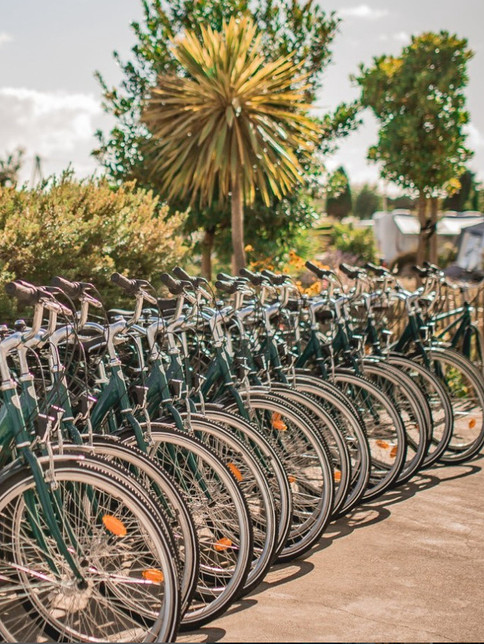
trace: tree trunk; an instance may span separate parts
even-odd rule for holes
[[[204,278],[211,282],[212,274],[212,252],[214,243],[215,235],[215,228],[211,228],[209,229],[205,229],[204,233],[204,237],[202,241],[201,269],[201,271]]]
[[[416,261],[417,265],[421,266],[424,260],[426,259],[428,242],[427,235],[426,202],[426,197],[424,193],[420,191],[418,199],[418,207],[417,212],[420,228]]]
[[[430,220],[429,243],[430,257],[429,261],[434,264],[438,264],[438,241],[437,230],[438,208],[438,197],[432,197],[430,201]]]
[[[238,174],[232,181],[231,189],[232,193],[231,200],[231,227],[233,252],[232,259],[232,271],[234,275],[238,275],[240,269],[246,267],[246,262],[244,238],[244,214],[240,176]]]

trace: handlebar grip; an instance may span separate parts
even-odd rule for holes
[[[365,269],[374,273],[378,276],[381,277],[389,273],[389,272],[385,267],[379,266],[376,265],[370,262],[367,262],[364,267]]]
[[[305,263],[306,268],[315,274],[319,279],[323,279],[330,276],[333,272],[334,271],[323,269],[322,269],[313,263],[314,262],[307,261]]]
[[[341,263],[339,266],[340,270],[349,278],[352,279],[356,279],[361,273],[362,272],[360,268],[348,265],[349,264]]]
[[[217,279],[220,280],[229,281],[229,282],[235,279],[234,276],[221,272],[217,274]]]
[[[428,273],[428,270],[421,267],[417,265],[414,265],[413,268],[414,272],[415,272],[421,277],[427,277]]]
[[[25,282],[21,283],[13,281],[5,284],[5,291],[8,295],[17,299],[19,303],[26,305],[35,305],[39,300],[42,294],[40,290],[36,287]]]
[[[190,276],[185,270],[178,266],[173,269],[173,273],[178,279],[193,282],[196,278]]]
[[[168,273],[164,273],[159,277],[163,283],[173,295],[178,295],[183,292],[184,286],[180,281],[175,279]]]
[[[322,277],[320,268],[310,261],[309,260],[305,262],[305,267],[312,272],[318,277]]]
[[[249,279],[252,284],[257,286],[261,284],[263,280],[263,277],[259,274],[257,274],[253,272],[246,268],[242,268],[239,272],[240,275]]]
[[[134,294],[138,291],[138,286],[136,280],[130,279],[117,272],[114,272],[111,277],[111,281],[127,292],[129,294]]]
[[[82,285],[78,282],[72,282],[60,276],[54,276],[51,281],[51,285],[61,290],[69,297],[73,299],[79,298],[83,291]]]
[[[229,283],[222,280],[217,280],[215,283],[216,288],[228,294],[232,294],[236,292],[238,287],[236,283],[235,282]]]
[[[197,288],[204,284],[208,283],[206,279],[200,276],[191,276],[182,268],[177,266],[173,269],[173,273],[179,280],[190,282],[193,287]]]
[[[261,272],[264,277],[265,277],[269,279],[273,284],[277,286],[281,286],[286,280],[287,276],[283,274],[277,274],[267,269],[265,269]]]

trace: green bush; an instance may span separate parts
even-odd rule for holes
[[[0,322],[11,318],[16,313],[15,304],[4,294],[4,284],[9,280],[20,278],[38,284],[47,284],[56,273],[72,280],[92,281],[99,289],[108,306],[122,301],[121,292],[109,282],[111,274],[115,271],[160,283],[156,280],[161,272],[170,269],[183,258],[184,251],[179,231],[184,219],[181,214],[166,219],[167,211],[150,192],[138,189],[133,182],[114,188],[104,179],[76,181],[69,172],[33,190],[24,189],[0,188]]]
[[[358,263],[375,262],[377,259],[377,253],[374,240],[373,232],[371,228],[355,228],[350,222],[349,224],[335,223],[330,234],[330,246],[337,250],[349,255],[353,255]]]

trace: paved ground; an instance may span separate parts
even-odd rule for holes
[[[433,468],[399,490],[390,493],[331,525],[320,545],[301,560],[273,569],[259,588],[234,606],[221,618],[196,632],[181,635],[179,639],[183,642],[441,642],[484,641],[484,457],[464,466]]]

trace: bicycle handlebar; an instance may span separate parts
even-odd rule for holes
[[[175,276],[182,281],[186,281],[191,283],[194,288],[200,288],[204,284],[208,283],[206,279],[200,276],[190,276],[185,270],[178,266],[172,271]]]
[[[237,282],[233,281],[231,282],[227,282],[223,280],[217,280],[215,283],[216,288],[228,294],[232,294],[236,292],[238,290],[238,286]]]
[[[130,279],[117,272],[114,272],[111,277],[111,281],[117,285],[131,295],[135,295],[138,291],[139,287],[138,281],[134,279]]]
[[[312,262],[306,260],[305,264],[306,268],[315,274],[319,279],[323,279],[328,277],[333,274],[333,271],[327,269],[323,269],[319,267]]]
[[[13,281],[5,284],[5,291],[8,295],[17,299],[19,303],[29,306],[37,304],[42,296],[42,292],[36,287],[25,282]]]
[[[167,287],[171,294],[175,295],[179,295],[183,292],[184,288],[183,283],[179,280],[175,279],[168,273],[164,273],[159,277],[163,283]]]
[[[351,266],[347,264],[343,263],[342,262],[339,266],[340,270],[349,278],[352,279],[356,279],[363,274],[364,274],[364,271],[360,268],[355,266]]]
[[[253,272],[246,268],[242,268],[241,270],[240,268],[239,274],[244,277],[247,277],[251,283],[255,286],[260,286],[263,281],[263,276],[259,274]]]
[[[288,278],[289,280],[289,276],[284,274],[277,274],[267,269],[262,270],[262,275],[270,280],[273,284],[277,286],[281,286]]]

